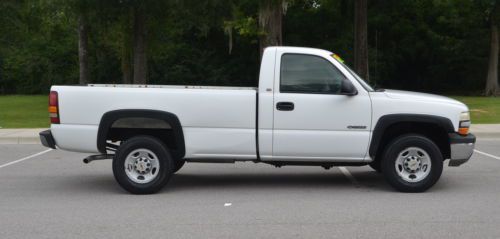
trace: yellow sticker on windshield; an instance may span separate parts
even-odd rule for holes
[[[340,56],[336,54],[332,54],[331,56],[338,61],[342,63],[344,63],[344,61]]]

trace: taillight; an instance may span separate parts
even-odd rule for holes
[[[58,93],[55,91],[51,91],[49,97],[49,105],[48,109],[49,113],[50,121],[52,124],[59,124],[60,122],[59,116],[58,99]]]

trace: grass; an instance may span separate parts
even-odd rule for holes
[[[48,96],[44,95],[14,95],[12,96],[0,96],[0,127],[5,128],[44,128],[49,127],[49,121],[47,109],[48,105]],[[468,105],[470,109],[473,123],[477,124],[494,123],[500,123],[500,97],[480,97],[458,96],[452,96],[452,98],[456,99]]]
[[[471,119],[473,124],[489,124],[500,123],[500,97],[480,97],[458,96],[452,96],[450,97],[460,101],[464,103],[469,107],[471,114]]]
[[[49,121],[47,108],[48,108],[48,95],[10,95],[8,96],[0,96],[0,127],[5,128],[45,128],[49,127]]]

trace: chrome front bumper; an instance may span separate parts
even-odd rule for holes
[[[450,139],[450,159],[449,166],[459,166],[464,163],[468,161],[471,157],[473,153],[475,144],[476,138],[473,134],[469,134],[466,136],[462,136],[458,134],[454,133],[449,135]]]

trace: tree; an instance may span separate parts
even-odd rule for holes
[[[489,19],[491,31],[491,40],[490,51],[489,64],[486,82],[485,94],[488,96],[495,96],[500,94],[500,90],[498,82],[498,78],[499,44],[499,39],[498,24],[500,16],[500,9],[499,2],[500,1],[496,0],[490,13]]]
[[[179,84],[253,86],[257,85],[260,50],[267,46],[283,44],[328,49],[342,56],[348,64],[354,63],[355,31],[354,2],[359,0],[142,0],[48,0],[42,1],[14,0],[1,0],[0,8],[0,94],[34,94],[47,93],[51,85],[78,84],[85,57],[80,57],[79,46],[87,48],[88,68],[87,78],[94,83],[134,83],[134,68],[140,66],[143,70],[140,79],[152,84]],[[377,66],[377,75],[370,74],[371,81],[376,80],[380,87],[440,93],[453,93],[486,94],[486,65],[489,57],[491,63],[489,79],[499,78],[494,76],[496,61],[495,47],[491,47],[493,33],[489,16],[500,16],[498,12],[492,13],[493,0],[456,0],[450,1],[404,0],[369,1],[366,14],[370,32],[377,32],[374,46],[378,54],[368,54],[367,43],[365,49],[370,58],[369,64]],[[85,47],[85,34],[78,34],[79,26],[86,26],[88,41]],[[143,21],[135,21],[138,6],[142,11]],[[233,40],[232,54],[227,54],[228,38]],[[80,4],[86,6],[86,14],[82,15]],[[476,80],[479,75],[484,80]]]
[[[79,46],[78,50],[79,56],[79,84],[87,84],[89,81],[89,61],[88,54],[89,50],[88,45],[88,36],[89,28],[86,14],[85,10],[81,10],[80,15],[78,21],[78,36]]]
[[[147,56],[146,52],[147,42],[147,33],[145,24],[146,22],[145,16],[144,9],[142,5],[138,5],[133,8],[134,14],[134,45],[133,58],[134,76],[133,80],[135,84],[147,84],[147,70],[148,72],[147,63]]]
[[[132,7],[128,7],[128,13],[125,13],[122,22],[122,35],[121,53],[120,51],[121,56],[121,60],[122,82],[125,84],[133,84],[133,78],[132,59],[133,51],[132,47],[133,35],[133,26],[132,22],[134,11]]]
[[[354,68],[357,73],[363,78],[369,82],[369,75],[368,52],[367,27],[367,0],[355,0],[354,3],[354,40]]]
[[[78,34],[78,47],[79,69],[79,84],[84,85],[90,82],[89,55],[89,16],[91,9],[95,8],[95,1],[85,0],[77,0],[69,1],[66,3],[62,0],[55,0],[51,4],[64,6],[62,8],[63,10],[65,5],[68,8],[64,9],[69,12],[73,12],[77,15],[78,19],[78,24],[77,28]]]
[[[150,33],[154,36],[155,31],[161,31],[161,28],[152,28],[151,25],[155,25],[155,22],[161,22],[169,14],[166,10],[172,1],[168,0],[159,1],[147,0],[115,0],[114,4],[121,6],[120,12],[121,16],[125,16],[124,21],[122,45],[121,56],[121,61],[122,75],[124,83],[128,83],[132,77],[133,84],[147,84],[148,80],[148,46]],[[128,51],[131,47],[133,52]]]
[[[282,23],[283,15],[285,14],[288,7],[288,0],[261,0],[259,6],[259,10],[258,14],[259,20],[259,24],[261,29],[260,46],[260,52],[262,56],[265,47],[272,46],[278,46],[282,45],[283,41],[282,33],[282,29],[283,21]]]
[[[262,0],[258,1],[250,0],[243,1],[231,1],[232,9],[232,20],[224,22],[224,30],[229,38],[229,52],[231,53],[233,46],[233,30],[235,30],[239,35],[259,39],[259,51],[261,56],[265,48],[269,46],[281,46],[283,43],[282,31],[283,27],[283,17],[287,11],[290,0]],[[245,12],[245,10],[251,9],[257,2],[257,12]]]
[[[98,27],[101,29],[106,29],[106,31],[102,32],[100,38],[104,38],[101,42],[108,46],[112,46],[113,53],[119,58],[121,78],[121,83],[126,84],[132,84],[137,83],[142,84],[146,84],[146,77],[137,77],[143,79],[137,82],[134,79],[134,63],[135,39],[137,38],[135,33],[136,27],[135,15],[137,10],[136,9],[151,2],[150,1],[124,0],[108,0],[106,1],[99,1],[96,14],[100,23]],[[108,40],[109,42],[103,41],[104,40]],[[146,49],[141,47],[140,47],[140,49]],[[144,74],[144,70],[141,74]]]

